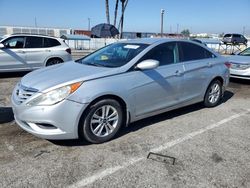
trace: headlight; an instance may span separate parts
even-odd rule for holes
[[[48,92],[40,95],[29,102],[28,101],[27,105],[32,106],[37,105],[42,106],[46,106],[55,104],[63,100],[67,97],[72,93],[78,89],[82,83],[83,82],[78,82],[73,84],[61,87]]]
[[[235,64],[233,63],[231,67],[232,69],[236,69],[243,70],[250,68],[250,64]]]
[[[246,69],[250,68],[250,64],[243,64],[239,66],[240,68],[244,70],[245,69]]]

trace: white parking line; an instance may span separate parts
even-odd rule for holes
[[[169,142],[151,150],[151,152],[160,152],[176,145],[193,138],[194,137],[208,131],[218,127],[224,124],[242,116],[245,115],[250,112],[250,109],[247,109],[247,110],[241,113],[236,114],[222,120],[218,122],[201,129],[197,131],[192,132],[183,137],[180,138]],[[118,166],[108,168],[104,170],[89,177],[83,179],[79,181],[74,184],[69,186],[69,188],[76,188],[86,186],[93,183],[99,179],[101,179],[110,175],[122,169],[124,169],[141,161],[147,158],[143,157],[139,157],[137,158],[133,158],[126,162]]]

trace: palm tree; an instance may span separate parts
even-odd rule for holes
[[[128,2],[128,0],[120,0],[122,4],[122,13],[120,21],[118,28],[121,27],[120,34],[120,38],[122,38],[123,32],[124,17],[125,10],[127,6]]]
[[[107,0],[105,1],[106,9],[106,15],[107,23],[110,24],[110,20],[109,11],[109,0]]]
[[[115,8],[114,21],[114,26],[116,26],[117,14],[118,10],[119,0],[116,0]]]

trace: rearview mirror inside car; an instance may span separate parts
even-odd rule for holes
[[[154,69],[158,67],[159,65],[159,61],[151,59],[147,59],[149,60],[145,60],[139,63],[136,67],[136,69],[145,70]]]

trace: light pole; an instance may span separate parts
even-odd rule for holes
[[[161,9],[161,37],[163,37],[163,18],[165,10],[163,9]]]
[[[88,29],[90,32],[90,18],[88,18]]]

